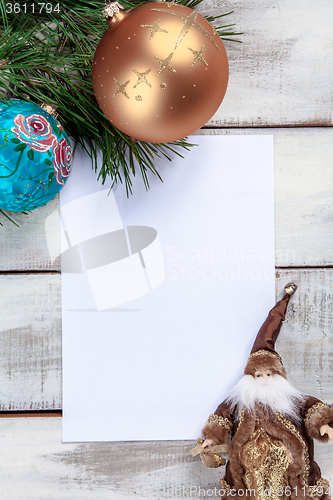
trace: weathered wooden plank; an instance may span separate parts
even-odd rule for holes
[[[305,129],[215,130],[210,131],[211,134],[274,134],[275,198],[275,237],[276,267],[324,266],[333,265],[333,229],[332,220],[333,180],[333,128],[306,128]]]
[[[182,498],[211,498],[218,500],[219,480],[224,475],[224,467],[217,469],[209,469],[202,464],[199,457],[194,458],[188,453],[194,441],[65,444],[61,444],[61,418],[42,419],[38,418],[18,419],[0,419],[1,446],[0,451],[0,491],[2,500],[43,500],[47,499],[67,500],[82,500],[86,499],[103,500],[123,500],[131,498],[161,498],[165,499]],[[333,479],[333,466],[332,444],[316,445],[316,459],[320,465],[324,477],[332,483]]]
[[[332,124],[332,66],[331,49],[333,41],[333,6],[331,0],[304,0],[300,9],[299,0],[285,0],[258,2],[254,0],[225,0],[221,3],[214,0],[206,0],[197,8],[203,15],[218,15],[233,11],[231,15],[218,21],[215,26],[236,23],[232,30],[244,33],[236,38],[244,43],[225,42],[230,68],[230,78],[226,96],[220,108],[208,124],[216,126],[243,126],[318,125],[323,126]]]
[[[1,410],[61,409],[61,299],[60,274],[28,274],[26,275],[0,275],[0,315],[0,380]],[[290,379],[298,388],[330,403],[333,403],[333,341],[330,335],[332,328],[332,305],[333,269],[305,269],[277,270],[277,295],[281,296],[284,284],[293,280],[300,286],[289,307],[288,320],[285,324],[277,347],[283,357]]]
[[[205,15],[217,15],[235,11],[229,16],[223,18],[216,25],[236,23],[233,30],[244,33],[237,38],[244,43],[225,42],[230,68],[230,78],[226,96],[221,106],[208,124],[216,126],[243,126],[318,125],[324,126],[332,124],[332,66],[331,49],[333,42],[333,3],[329,0],[304,0],[300,9],[299,0],[286,0],[258,2],[254,0],[227,0],[220,2],[213,0],[206,0],[197,9]]]
[[[300,129],[260,129],[256,130],[242,129],[216,130],[204,131],[200,133],[221,134],[262,134],[273,133],[275,142],[275,201],[276,223],[276,266],[320,266],[333,265],[333,242],[332,207],[333,175],[333,128],[302,128]],[[0,230],[0,270],[45,270],[49,269],[60,270],[58,255],[60,250],[59,221],[55,212],[60,206],[57,198],[45,207],[36,210],[27,217],[14,216],[20,223],[19,229],[8,222]]]
[[[282,293],[284,284],[293,281],[299,286],[289,305],[287,317],[277,343],[277,349],[282,358],[286,368],[289,380],[300,390],[332,404],[333,400],[333,345],[332,330],[333,326],[332,307],[333,269],[320,269],[310,270],[292,269],[290,270],[278,270],[276,283],[277,293]]]
[[[61,281],[60,274],[36,274],[18,275],[0,275],[0,372],[0,410],[18,410],[57,409],[61,407]]]
[[[231,42],[225,42],[230,66],[230,79],[226,96],[218,111],[209,123],[216,126],[232,126],[299,125],[332,125],[332,64],[331,49],[333,42],[333,3],[329,0],[303,1],[300,8],[299,0],[286,0],[258,2],[254,0],[228,0],[221,3],[214,0],[205,0],[200,9],[206,13],[214,15],[232,10],[235,12],[226,18],[222,18],[223,24],[236,23],[235,29],[245,33],[240,37],[242,45]]]
[[[20,226],[18,227],[7,220],[0,214],[0,218],[3,225],[0,229],[0,270],[37,270],[41,269],[46,270],[50,269],[55,270],[60,270],[59,260],[56,259],[60,252],[60,234],[59,217],[56,217],[56,211],[59,210],[59,195],[45,206],[37,209],[27,215],[17,214],[9,212],[10,217]]]

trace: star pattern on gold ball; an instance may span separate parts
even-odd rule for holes
[[[168,31],[164,29],[159,26],[160,21],[160,17],[153,25],[141,25],[141,27],[150,29],[150,41],[151,41],[155,34],[158,32],[168,33]]]
[[[117,89],[113,96],[114,97],[119,94],[121,93],[122,94],[127,98],[129,99],[129,97],[125,89],[126,87],[130,82],[130,80],[127,80],[125,83],[121,84],[115,77],[114,80],[117,86]]]
[[[159,61],[160,65],[159,70],[156,76],[157,76],[165,69],[167,69],[175,73],[176,73],[176,70],[170,65],[170,61],[172,58],[174,54],[174,52],[173,52],[170,54],[164,59],[161,58],[157,56],[155,56],[155,60],[156,59]]]
[[[202,45],[201,49],[198,51],[195,50],[189,47],[187,48],[194,54],[194,58],[192,62],[191,67],[193,67],[196,62],[200,61],[204,63],[204,64],[208,66],[208,64],[204,58],[202,54],[204,47],[204,45]]]
[[[220,50],[218,46],[215,41],[204,27],[203,27],[196,21],[198,13],[194,11],[188,16],[182,13],[166,9],[157,9],[151,9],[159,12],[163,12],[168,14],[173,15],[182,19],[185,21],[180,34],[177,40],[175,46],[175,50],[180,43],[190,30],[193,27],[195,27],[203,33],[214,45],[218,50]],[[216,35],[216,31],[215,29],[214,35]]]
[[[152,86],[148,81],[146,77],[148,77],[147,76],[151,70],[151,68],[144,72],[140,72],[135,69],[133,69],[138,78],[138,79],[133,88],[136,88],[140,83],[144,83],[148,85],[151,89]]]

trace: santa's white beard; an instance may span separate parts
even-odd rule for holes
[[[296,421],[300,420],[299,408],[305,396],[291,385],[286,379],[276,373],[267,378],[255,378],[250,375],[244,375],[231,391],[228,401],[230,404],[231,408],[237,407],[237,412],[238,416],[243,409],[247,409],[250,413],[255,413],[255,405],[259,403],[274,412],[280,412]]]

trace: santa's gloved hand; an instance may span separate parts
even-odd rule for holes
[[[218,444],[217,441],[211,438],[208,438],[201,441],[201,446],[207,450],[207,451],[212,447],[217,445]]]
[[[327,424],[322,426],[321,425],[320,432],[321,436],[324,436],[326,434],[328,435],[329,439],[333,441],[333,428],[332,428]]]
[[[225,465],[226,461],[224,458],[217,454],[212,452],[213,451],[204,451],[200,453],[200,457],[202,461],[207,467],[214,468],[221,467],[219,466]]]

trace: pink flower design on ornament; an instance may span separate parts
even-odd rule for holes
[[[44,116],[35,114],[24,117],[24,116],[20,114],[15,116],[14,121],[16,126],[11,129],[19,140],[27,144],[30,149],[41,152],[47,152],[53,145],[57,138],[52,132],[51,126]]]
[[[66,139],[62,138],[60,142],[56,142],[53,147],[53,151],[54,157],[52,161],[53,165],[56,182],[60,185],[64,185],[64,181],[68,176],[71,168],[72,160],[72,151],[71,147],[67,144]]]

